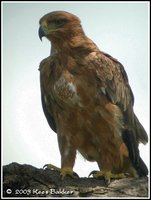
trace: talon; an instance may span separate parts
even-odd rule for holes
[[[55,166],[56,165],[49,164],[47,164],[43,166],[43,169],[46,170],[46,169],[51,170],[59,171],[59,173],[61,169]]]
[[[65,167],[61,169],[61,173],[60,173],[62,181],[65,177],[65,176],[69,176],[75,179],[76,177],[76,179],[79,178],[78,174],[74,172],[73,172],[72,168]]]
[[[126,177],[126,175],[122,173],[118,174],[114,174],[110,172],[112,171],[95,171],[95,170],[91,172],[88,177],[90,177],[92,174],[94,178],[104,178],[107,183],[110,183],[110,179],[121,179]]]
[[[89,175],[90,176],[91,175],[95,178],[99,178],[100,179],[101,178],[108,179],[109,176],[110,178],[110,173],[109,172],[99,171],[94,171],[96,170],[92,171]]]
[[[88,178],[92,175],[94,178],[96,173],[97,174],[98,171],[94,170],[91,172],[90,173],[88,176]]]
[[[52,170],[60,172],[61,179],[63,180],[66,176],[69,176],[75,179],[75,178],[79,178],[78,174],[73,171],[72,168],[69,167],[59,168],[54,165],[51,164],[47,164],[43,166],[44,171],[45,170],[49,169],[47,170]]]

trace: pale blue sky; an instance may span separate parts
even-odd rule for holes
[[[51,131],[44,116],[41,106],[39,80],[39,74],[38,67],[41,60],[49,55],[50,49],[50,43],[44,38],[42,43],[38,38],[39,19],[46,13],[57,10],[62,10],[70,12],[76,15],[81,19],[82,25],[87,36],[91,38],[97,45],[102,50],[110,54],[117,59],[123,64],[128,75],[129,79],[135,98],[135,111],[139,119],[149,134],[149,54],[148,5],[146,2],[136,3],[109,3],[79,2],[75,3],[71,2],[51,3],[38,2],[18,3],[3,3],[3,68],[3,135],[3,164],[7,164],[14,161],[21,163],[27,163],[41,168],[45,163],[50,163],[60,166],[60,156],[58,148],[56,134]],[[76,164],[74,169],[79,175],[84,176],[88,175],[91,170],[98,169],[97,165],[83,160],[81,156],[77,156]],[[149,145],[144,146],[140,145],[140,150],[144,161],[149,165]]]

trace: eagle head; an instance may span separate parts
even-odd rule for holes
[[[46,37],[47,39],[51,41],[54,38],[65,37],[65,35],[64,33],[68,34],[68,36],[73,34],[75,33],[77,28],[79,29],[83,29],[82,28],[80,24],[81,23],[78,17],[70,13],[63,11],[56,11],[49,13],[45,15],[40,19],[39,24],[40,24],[39,31],[39,37],[42,41],[42,37]]]

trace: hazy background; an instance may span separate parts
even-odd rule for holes
[[[70,12],[76,15],[81,19],[83,27],[87,36],[91,38],[99,47],[102,50],[110,54],[117,59],[123,64],[128,75],[130,84],[132,88],[135,98],[135,104],[134,109],[139,119],[149,134],[149,48],[148,5],[146,2],[136,3],[109,3],[79,2],[43,3],[45,2],[17,3],[10,2],[8,3],[3,3],[2,16],[3,31],[2,32],[3,48],[2,83],[3,94],[2,105],[3,110],[2,159],[4,165],[13,162],[18,162],[22,164],[30,164],[41,168],[44,164],[49,163],[60,166],[60,157],[56,135],[49,127],[42,110],[40,97],[39,76],[38,66],[41,60],[49,55],[50,49],[50,43],[44,38],[42,43],[38,38],[39,19],[46,13],[57,10],[62,10]],[[81,176],[87,176],[90,171],[98,169],[97,164],[86,161],[78,153],[74,170]],[[145,163],[149,166],[149,145],[144,146],[140,144],[140,152]]]

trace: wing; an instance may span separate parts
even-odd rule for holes
[[[125,124],[127,127],[127,129],[133,130],[135,135],[135,140],[136,138],[137,142],[141,142],[145,144],[148,142],[148,138],[147,134],[145,130],[139,121],[135,114],[133,110],[134,101],[134,97],[133,93],[129,84],[128,78],[123,66],[123,65],[114,58],[109,55],[110,54],[103,53],[104,56],[112,61],[112,63],[109,62],[111,61],[107,61],[108,64],[106,65],[111,74],[112,72],[112,76],[108,77],[106,73],[105,75],[106,79],[105,81],[106,89],[106,94],[112,103],[113,103],[117,105],[121,108],[122,111],[124,116]]]
[[[147,134],[143,127],[133,112],[134,98],[132,91],[130,87],[127,75],[122,64],[115,59],[109,55],[103,52],[99,52],[95,58],[91,61],[95,66],[96,73],[97,79],[99,83],[99,87],[101,94],[105,95],[108,100],[109,101],[119,106],[122,112],[124,117],[124,121],[125,129],[122,134],[122,137],[124,142],[128,148],[129,152],[129,156],[131,161],[133,165],[141,175],[147,173],[147,169],[145,165],[141,159],[139,155],[138,144],[140,142],[146,143],[148,139]]]
[[[44,99],[44,95],[42,93],[41,95],[42,107],[46,118],[49,125],[52,130],[57,133],[56,125],[55,121],[53,117],[48,110]]]
[[[102,84],[101,88],[102,92],[104,90],[105,93],[111,102],[117,105],[121,108],[121,110],[125,112],[126,111],[130,108],[132,108],[134,103],[134,97],[131,88],[130,88],[127,75],[122,64],[108,54],[101,52],[100,56],[99,54],[98,57],[97,62],[96,64],[100,66],[98,67],[97,68],[97,78],[99,78],[100,79]]]
[[[47,96],[49,96],[48,92],[49,92],[49,87],[51,83],[50,82],[50,76],[49,76],[51,68],[50,67],[50,61],[51,57],[49,55],[49,57],[43,60],[40,64],[39,71],[40,69],[40,77],[41,93],[41,98],[42,106],[45,116],[50,127],[54,132],[57,132],[56,124],[54,119],[52,111],[50,101],[47,105]],[[44,89],[47,88],[48,88],[48,89]]]

